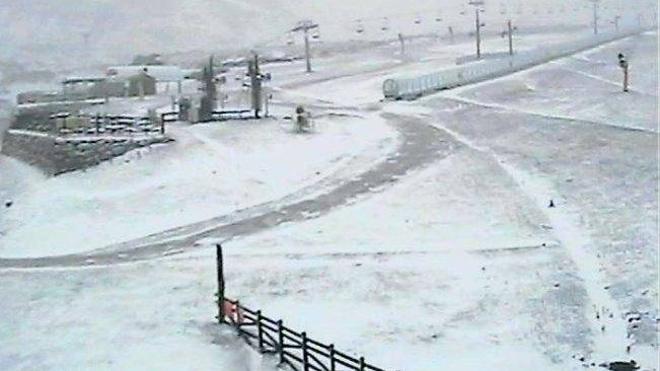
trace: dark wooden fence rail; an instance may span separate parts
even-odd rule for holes
[[[170,112],[166,112],[161,114],[161,121],[164,122],[173,122],[178,121],[179,117],[178,118],[179,113],[174,111]]]
[[[244,109],[242,110],[217,110],[212,112],[212,118],[219,121],[236,120],[250,120],[255,118],[254,110]]]
[[[274,355],[278,357],[280,364],[285,364],[297,371],[385,371],[380,368],[367,363],[363,357],[357,358],[335,349],[334,344],[325,344],[307,336],[306,332],[299,332],[284,326],[283,321],[271,319],[263,314],[261,310],[255,311],[244,306],[237,300],[227,299],[224,295],[224,281],[222,247],[217,244],[217,268],[219,291],[217,295],[218,299],[218,319],[221,324],[226,324],[234,327],[239,335],[262,353]]]
[[[158,132],[165,135],[165,123],[177,121],[178,117],[178,112],[167,112],[160,114],[160,121],[146,116],[115,115],[99,114],[77,114],[73,115],[67,112],[51,115],[50,120],[61,119],[65,120],[71,118],[83,120],[89,124],[81,127],[70,129],[66,128],[66,120],[64,123],[64,131],[71,132],[91,134],[108,133],[135,133],[139,132],[150,133]]]

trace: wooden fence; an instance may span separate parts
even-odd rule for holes
[[[156,133],[165,134],[165,123],[177,121],[178,113],[174,112],[168,112],[160,114],[160,120],[151,118],[147,116],[113,115],[98,115],[82,114],[73,115],[67,112],[55,114],[50,116],[51,120],[57,120],[57,125],[59,134],[85,134],[89,135],[96,134],[122,134],[145,133]]]
[[[245,109],[239,110],[221,110],[212,112],[212,118],[217,121],[238,120],[246,120],[255,119],[255,114],[253,110]]]
[[[281,320],[275,320],[263,315],[261,310],[252,310],[240,304],[238,300],[227,299],[224,294],[225,285],[223,267],[222,247],[217,245],[217,250],[218,302],[218,319],[221,324],[229,325],[235,328],[239,336],[243,338],[262,353],[277,356],[281,365],[287,365],[294,370],[299,371],[384,371],[384,370],[367,363],[363,357],[354,357],[335,349],[334,344],[325,344],[307,336],[306,332],[299,332],[286,327]]]
[[[170,112],[161,113],[161,122],[165,123],[174,122],[178,121],[179,117],[179,113],[174,111]]]

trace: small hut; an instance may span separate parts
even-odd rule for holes
[[[139,96],[156,95],[156,79],[148,74],[148,68],[144,68],[141,72],[128,78],[128,96],[134,97]]]

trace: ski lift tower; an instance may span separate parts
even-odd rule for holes
[[[306,65],[306,72],[312,72],[310,51],[309,32],[311,30],[320,28],[318,24],[310,20],[303,20],[298,23],[290,32],[303,32],[304,36],[305,49]]]
[[[481,59],[481,28],[485,26],[485,24],[481,23],[480,17],[480,13],[483,12],[483,7],[485,3],[484,0],[470,0],[467,4],[474,6],[475,10],[475,14],[476,36],[476,47],[477,59]]]

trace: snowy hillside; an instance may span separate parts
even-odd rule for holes
[[[88,66],[92,64],[112,63],[120,60],[127,61],[137,52],[154,52],[167,53],[197,50],[219,50],[251,47],[255,44],[274,42],[283,46],[287,31],[302,18],[312,18],[320,24],[322,40],[371,39],[395,38],[397,34],[445,33],[450,25],[457,31],[473,29],[473,18],[462,0],[453,0],[441,2],[430,0],[401,1],[397,0],[363,0],[354,2],[321,0],[195,0],[189,1],[159,0],[155,7],[153,1],[141,0],[86,1],[70,0],[46,1],[40,0],[3,0],[0,6],[0,58],[17,61],[34,66]],[[510,0],[499,2],[487,2],[487,13],[483,16],[491,32],[499,32],[499,26],[506,17],[512,17],[521,28],[546,24],[589,24],[591,13],[587,3],[559,0],[542,0],[519,2]],[[607,24],[622,3],[612,0],[608,0],[609,8],[604,9],[603,23]],[[626,9],[634,14],[636,5],[645,4],[642,0],[626,2]],[[357,19],[361,19],[366,33],[359,35],[355,34]],[[383,33],[384,17],[387,17],[388,31]],[[499,13],[505,6],[509,15],[505,17]]]

